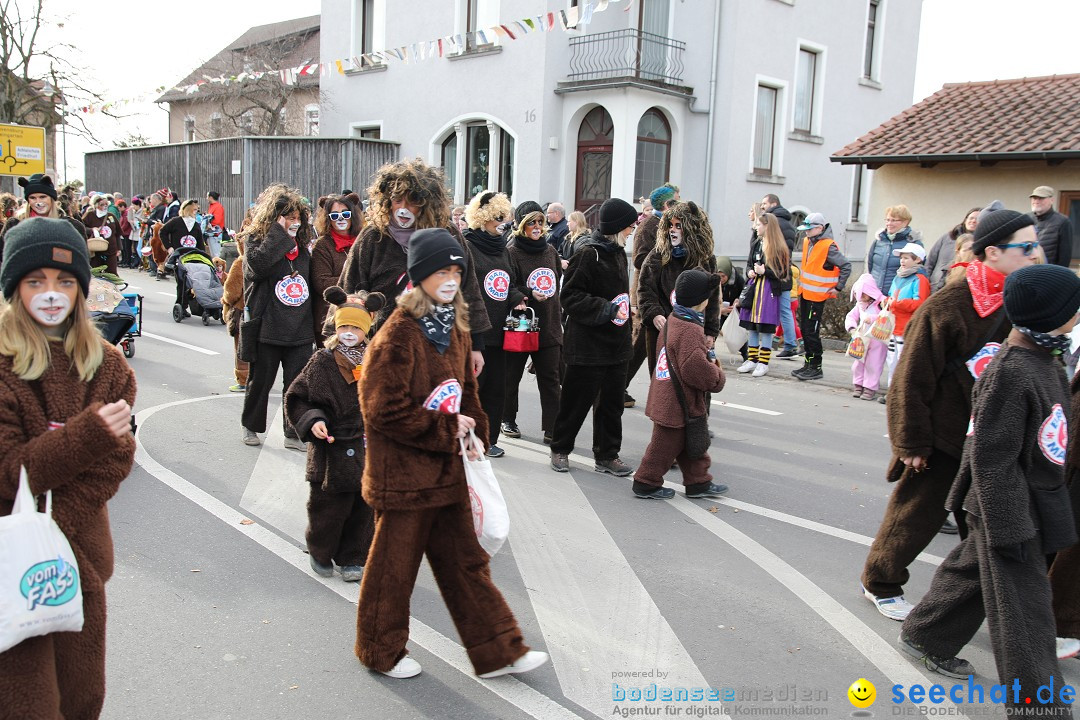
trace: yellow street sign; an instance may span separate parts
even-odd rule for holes
[[[46,173],[45,139],[46,135],[44,128],[9,124],[0,124],[0,175],[30,176],[34,173]]]

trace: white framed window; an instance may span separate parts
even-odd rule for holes
[[[184,117],[183,134],[183,142],[192,142],[195,138],[195,118],[190,116]]]
[[[432,140],[432,163],[442,167],[456,204],[466,203],[477,193],[488,189],[506,193],[512,200],[516,170],[516,137],[497,121],[473,116],[467,116],[450,124]]]
[[[215,112],[211,116],[210,120],[211,138],[221,138],[223,135],[223,119],[220,113]]]
[[[455,0],[455,34],[461,34],[466,43],[463,52],[475,51],[479,48],[485,48],[499,44],[499,37],[493,32],[489,32],[491,27],[499,24],[499,9],[500,0]],[[483,31],[485,37],[474,37],[474,32]]]
[[[306,106],[304,110],[304,135],[309,136],[319,136],[319,121],[320,117],[319,106],[315,104],[311,104]]]
[[[881,75],[881,58],[884,35],[884,15],[886,0],[868,0],[867,19],[862,78],[879,83]]]
[[[822,116],[825,82],[826,51],[824,47],[801,39],[798,44],[793,105],[792,129],[796,133],[817,136],[821,135]]]
[[[351,0],[351,37],[350,41],[351,55],[355,57],[370,53],[375,50],[383,49],[385,45],[385,32],[386,0]],[[376,65],[382,62],[376,58],[370,58]]]
[[[350,128],[352,137],[366,139],[381,139],[381,134],[382,124],[378,122],[361,122],[359,123],[351,123]]]
[[[784,133],[784,124],[787,83],[777,79],[757,76],[755,90],[750,173],[755,176],[764,176],[775,177],[781,175],[783,142],[779,142]]]
[[[864,165],[859,164],[854,166],[851,201],[850,224],[860,224],[865,225],[868,205],[870,180],[869,172]]]

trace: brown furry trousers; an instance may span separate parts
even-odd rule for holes
[[[714,479],[709,472],[711,459],[708,453],[698,459],[690,459],[685,452],[685,428],[668,428],[654,423],[651,439],[634,477],[635,482],[658,487],[664,485],[664,476],[677,459],[684,486],[692,489],[696,486],[709,483]]]
[[[896,483],[889,500],[885,514],[867,558],[862,575],[862,585],[877,597],[895,597],[903,594],[903,587],[909,579],[908,567],[927,546],[941,528],[948,515],[945,504],[953,482],[959,470],[959,460],[935,449],[928,459],[926,469],[918,473],[907,467]]]
[[[104,592],[83,595],[84,626],[80,633],[64,632],[30,638],[0,655],[0,720],[94,720],[99,717],[105,697],[105,641],[106,607]]]
[[[1056,654],[1055,629],[1045,557],[1038,539],[1022,543],[1027,558],[1023,561],[1009,558],[990,548],[980,518],[967,514],[969,534],[946,558],[936,572],[928,592],[903,623],[903,632],[931,654],[943,657],[955,657],[977,632],[985,616],[988,624],[999,682],[1009,686],[1009,706],[1025,715],[1050,714],[1057,718],[1071,718],[1070,706],[1059,703],[1058,691],[1064,685]],[[1036,692],[1040,685],[1050,685],[1052,681],[1054,703],[1038,704]],[[1012,683],[1018,679],[1020,683],[1019,704],[1012,703]],[[1032,704],[1024,703],[1029,696]]]
[[[479,544],[474,531],[470,505],[463,504],[411,511],[376,511],[374,541],[367,559],[360,590],[357,621],[356,654],[363,665],[378,671],[388,671],[407,653],[406,646],[409,635],[409,605],[421,559],[426,554],[441,593],[476,673],[480,674],[496,670],[514,662],[528,651],[514,616],[490,576],[489,557]]]
[[[324,491],[319,484],[312,483],[307,507],[309,520],[306,532],[306,544],[311,555],[323,566],[329,566],[332,561],[342,567],[364,565],[372,542],[374,528],[372,511],[364,501],[359,491],[337,493]]]

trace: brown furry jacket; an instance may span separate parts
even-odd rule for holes
[[[307,482],[320,485],[327,492],[360,492],[364,466],[364,430],[353,367],[341,353],[325,348],[313,354],[303,370],[289,387],[285,397],[286,414],[301,440],[308,442],[306,477]],[[324,422],[334,442],[318,439],[311,433],[312,426],[320,421]]]
[[[889,387],[887,414],[889,436],[894,456],[888,476],[889,481],[898,480],[905,466],[898,457],[929,457],[934,448],[956,458],[961,458],[971,410],[971,392],[976,380],[966,366],[953,362],[968,360],[986,339],[999,343],[1009,334],[1009,324],[1004,318],[1004,309],[1000,308],[986,318],[980,318],[974,307],[971,291],[967,282],[954,282],[932,294],[914,314],[905,331],[903,354]]]
[[[367,439],[366,465],[363,480],[363,498],[374,510],[417,510],[467,502],[468,492],[457,437],[457,413],[428,409],[424,405],[453,408],[444,391],[455,384],[460,388],[460,413],[476,419],[476,434],[486,447],[488,439],[488,420],[481,408],[469,356],[471,346],[468,333],[455,328],[446,354],[439,354],[434,345],[425,338],[416,319],[401,309],[396,309],[373,339],[366,354],[359,392]]]
[[[118,350],[103,341],[105,355],[103,363],[90,383],[81,382],[60,341],[50,342],[52,362],[41,379],[30,383],[14,375],[11,357],[0,356],[0,515],[10,514],[18,487],[20,465],[26,467],[32,491],[38,495],[52,489],[53,517],[68,539],[79,563],[83,593],[100,592],[113,571],[113,547],[106,504],[132,469],[135,447],[133,435],[116,438],[97,414],[102,405],[123,399],[133,405],[136,392],[135,375]],[[62,427],[50,431],[50,423],[63,423]]]
[[[316,242],[311,253],[311,287],[316,344],[321,345],[322,341],[334,333],[332,321],[327,322],[330,305],[322,296],[326,289],[337,284],[345,265],[348,252],[337,252],[332,235],[321,236]]]
[[[706,410],[706,393],[718,393],[725,387],[726,378],[721,368],[707,358],[707,346],[703,327],[672,314],[667,321],[667,344],[659,353],[657,368],[650,382],[646,414],[657,425],[672,428],[681,428],[685,426],[685,418],[670,376],[670,364],[673,356],[676,360],[675,370],[680,382],[691,416],[702,416]],[[657,345],[664,343],[662,330]]]
[[[407,273],[407,255],[392,237],[372,225],[365,228],[349,252],[337,284],[349,294],[359,291],[380,292],[387,297],[387,305],[377,315],[376,326],[380,326],[389,316],[396,306],[396,298],[403,293],[409,284]],[[492,328],[475,274],[472,254],[456,228],[447,228],[467,253],[469,267],[464,276],[461,291],[468,305],[470,326],[474,341]]]

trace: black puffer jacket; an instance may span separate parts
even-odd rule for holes
[[[264,238],[247,238],[245,246],[244,279],[244,295],[249,317],[262,319],[258,342],[281,346],[296,346],[311,345],[314,341],[312,313],[314,304],[310,295],[310,255],[302,242],[299,247],[297,259],[291,261],[285,256],[299,244],[276,222]],[[293,299],[288,302],[278,299],[277,285],[295,272],[309,296],[301,302]]]
[[[1069,218],[1052,209],[1042,216],[1035,215],[1038,240],[1045,255],[1047,263],[1069,267],[1072,257],[1073,243],[1072,228]]]
[[[629,297],[628,261],[624,249],[597,232],[581,241],[567,269],[560,298],[567,317],[564,339],[564,355],[568,365],[613,365],[626,363],[632,351]],[[625,310],[627,318],[617,322],[616,315],[619,306]]]

